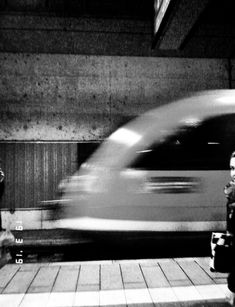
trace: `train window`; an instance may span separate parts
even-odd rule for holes
[[[229,168],[229,159],[231,152],[235,150],[235,114],[231,115],[224,115],[211,118],[203,122],[199,125],[195,127],[183,127],[182,131],[171,136],[162,143],[154,144],[145,150],[143,151],[137,152],[135,161],[131,166],[131,168],[153,170],[223,170]]]

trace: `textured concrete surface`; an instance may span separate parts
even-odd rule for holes
[[[1,119],[0,126],[0,140],[96,140],[103,139],[113,131],[118,124],[126,119],[139,114],[149,109],[165,103],[174,98],[193,91],[211,89],[228,88],[227,60],[209,59],[159,58],[145,57],[91,56],[78,55],[22,54],[0,53],[0,99],[1,103],[0,114]]]

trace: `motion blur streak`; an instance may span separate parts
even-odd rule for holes
[[[203,232],[213,231],[225,231],[226,222],[226,202],[223,191],[223,187],[227,181],[230,155],[235,149],[235,90],[218,90],[196,93],[191,96],[155,108],[135,118],[120,128],[103,142],[63,187],[62,199],[70,199],[58,215],[61,228],[71,228],[89,231],[127,231],[184,232],[190,235],[191,231]]]
[[[59,220],[57,223],[57,227],[85,230],[98,230],[121,231],[130,231],[134,230],[149,231],[189,231],[212,231],[217,228],[220,229],[224,229],[226,225],[225,221],[207,221],[201,222],[191,221],[185,222],[187,221],[159,221],[157,222],[145,221],[119,220],[95,218],[84,217],[82,218],[75,218]]]

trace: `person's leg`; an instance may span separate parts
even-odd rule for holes
[[[231,266],[231,270],[228,276],[227,281],[229,291],[230,291],[228,300],[231,306],[235,306],[235,263],[232,263]],[[232,252],[232,262],[235,258],[235,251],[233,247]]]
[[[1,209],[0,212],[0,233],[2,230],[2,220]]]
[[[231,306],[235,306],[235,263],[233,263],[233,262],[235,258],[235,244],[234,240],[235,236],[235,211],[233,207],[231,207],[229,211],[228,220],[227,226],[228,226],[227,230],[233,235],[233,242],[231,266],[231,270],[229,274],[227,280],[228,286],[229,292],[230,290],[229,300],[228,300]]]
[[[227,279],[228,285],[228,287],[230,291],[235,293],[235,269],[233,268],[231,272],[229,274]]]
[[[235,289],[234,282],[235,280],[234,275],[234,271],[231,275],[231,272],[228,277],[228,288],[230,292],[229,293],[227,299],[229,303],[231,306],[235,306]]]

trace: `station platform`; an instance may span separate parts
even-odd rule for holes
[[[209,272],[209,257],[200,257],[198,258],[187,258],[132,260],[76,262],[58,262],[14,264],[7,264],[0,269],[0,307],[57,307],[80,306],[143,306],[147,307],[156,306],[230,306],[226,302],[227,287],[226,282],[227,274]]]

